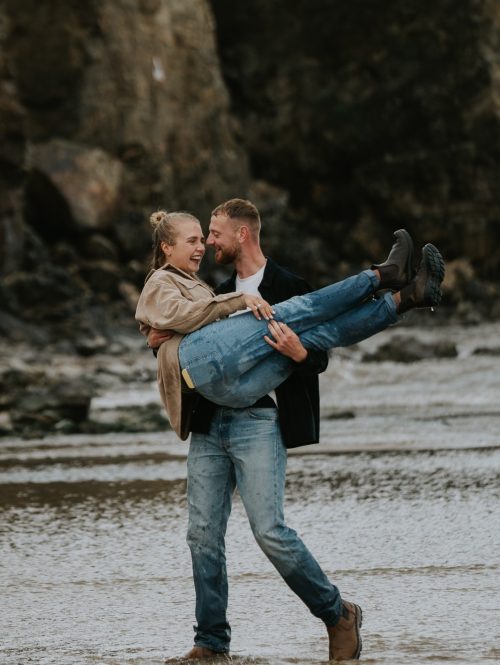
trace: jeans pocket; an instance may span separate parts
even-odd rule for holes
[[[267,407],[265,408],[249,408],[246,410],[248,415],[251,419],[257,420],[276,421],[278,417],[278,412],[276,408],[271,408]]]

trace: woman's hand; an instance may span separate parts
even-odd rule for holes
[[[259,296],[251,295],[247,294],[243,294],[246,306],[250,309],[256,318],[260,320],[263,318],[266,320],[269,320],[273,318],[274,312],[271,305],[266,301]]]

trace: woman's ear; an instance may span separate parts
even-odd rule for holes
[[[160,245],[162,251],[167,259],[170,257],[171,253],[172,246],[165,241],[162,241]]]

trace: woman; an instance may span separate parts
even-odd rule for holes
[[[398,315],[411,308],[437,305],[441,299],[440,285],[444,275],[444,264],[438,249],[428,244],[422,250],[422,264],[414,277],[412,265],[412,241],[406,231],[396,231],[397,240],[386,262],[347,279],[309,294],[292,298],[273,307],[257,296],[235,293],[215,296],[210,288],[196,276],[205,251],[204,238],[199,221],[189,213],[167,213],[162,211],[152,214],[154,252],[152,266],[139,300],[136,315],[142,333],[147,336],[151,328],[168,329],[176,333],[158,349],[158,379],[160,392],[173,428],[182,439],[188,438],[189,420],[196,391],[216,404],[240,408],[250,405],[284,381],[294,368],[293,361],[274,350],[273,336],[279,333],[280,322],[285,322],[300,338],[305,348],[325,350],[339,346],[348,346],[379,332],[397,320]],[[383,289],[395,291],[374,299],[375,292]],[[230,314],[248,309],[252,312],[227,319]]]

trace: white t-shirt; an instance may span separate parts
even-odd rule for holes
[[[262,296],[258,288],[263,279],[266,263],[262,268],[254,274],[248,277],[242,279],[237,274],[236,279],[236,291],[240,291],[246,294],[253,295]]]
[[[262,297],[258,287],[260,286],[264,275],[266,264],[264,266],[251,276],[242,279],[237,274],[235,285],[236,291],[251,295],[256,295]],[[276,394],[274,390],[269,393],[269,395],[277,405]],[[247,310],[238,311],[230,316],[241,314],[245,311],[249,311],[249,307]]]

